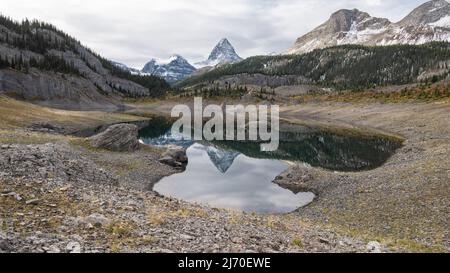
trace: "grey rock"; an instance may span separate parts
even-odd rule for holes
[[[162,155],[162,156],[158,161],[163,164],[173,167],[177,168],[181,168],[183,169],[187,166],[188,160],[186,153],[186,149],[178,146],[170,145],[169,145],[166,150]]]
[[[320,237],[319,240],[320,243],[326,244],[330,244],[330,240],[326,239],[327,238]]]
[[[281,187],[289,190],[296,194],[300,192],[312,192],[317,194],[314,188],[314,184],[315,178],[313,174],[313,169],[307,166],[303,165],[294,165],[280,175],[275,178],[273,182]]]
[[[111,221],[103,215],[98,213],[94,213],[85,218],[85,222],[94,226],[94,227],[98,227],[105,226],[111,223]]]
[[[40,199],[30,199],[32,200],[27,200],[26,203],[28,205],[38,205],[40,201]]]
[[[7,150],[0,150],[0,168],[6,177],[25,177],[37,181],[50,178],[54,181],[63,181],[59,183],[72,182],[90,182],[112,184],[117,183],[117,177],[97,167],[95,163],[76,152],[68,145],[60,143],[47,143],[49,144],[31,145],[13,145]],[[30,199],[35,199],[35,197],[30,197]]]
[[[60,247],[59,249],[57,246],[53,245],[49,247],[46,251],[48,253],[52,253],[54,254],[61,253]]]
[[[12,251],[12,247],[6,235],[0,232],[0,253],[5,253],[10,252]]]
[[[186,149],[176,146],[168,146],[168,147],[167,151],[162,154],[162,157],[169,157],[173,159],[174,161],[182,163],[187,163],[188,161],[188,159],[186,153]]]
[[[18,194],[14,192],[11,192],[7,193],[1,195],[3,196],[9,196],[14,197],[17,201],[21,201],[23,198]]]
[[[66,251],[69,253],[81,253],[81,247],[80,243],[73,241],[71,242],[69,242],[66,247]]]
[[[177,162],[171,157],[163,157],[158,160],[158,161],[163,164],[173,167],[181,167],[182,165],[181,163]]]
[[[375,241],[372,241],[368,243],[366,248],[368,252],[373,253],[381,253],[382,251],[381,247],[382,248],[380,243]]]
[[[193,240],[194,238],[195,237],[185,234],[181,234],[180,237],[182,240]]]
[[[91,137],[91,142],[92,146],[98,148],[102,148],[114,151],[125,152],[132,152],[137,150],[140,148],[140,144],[138,140],[138,128],[136,125],[128,124],[118,124],[109,127],[106,131],[95,136]]]

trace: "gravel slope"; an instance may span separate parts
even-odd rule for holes
[[[437,102],[425,104],[351,104],[333,103],[285,107],[283,116],[293,120],[302,120],[302,117],[314,118],[323,121],[343,121],[358,126],[367,126],[401,135],[406,138],[404,145],[384,166],[372,171],[356,173],[340,173],[317,169],[313,169],[300,165],[294,166],[277,182],[287,186],[292,185],[301,180],[301,175],[309,174],[313,178],[300,185],[316,192],[320,196],[314,203],[298,212],[298,216],[307,218],[319,223],[323,223],[346,234],[372,238],[377,237],[386,244],[398,247],[405,247],[412,251],[449,251],[450,177],[450,102]]]

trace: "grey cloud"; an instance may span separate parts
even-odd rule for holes
[[[119,0],[104,1],[100,0],[70,0],[66,1],[50,0],[33,1],[21,0],[2,0],[2,13],[17,19],[27,18],[35,18],[53,23],[102,55],[135,67],[141,67],[152,57],[166,58],[175,53],[181,54],[193,62],[205,59],[214,45],[223,37],[228,37],[242,57],[281,51],[291,46],[297,38],[328,19],[331,13],[341,8],[356,8],[368,12],[373,16],[386,17],[393,21],[397,21],[426,0],[247,0],[212,1],[208,0],[158,0],[152,1],[136,0],[126,3]]]

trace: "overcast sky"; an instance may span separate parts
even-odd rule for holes
[[[342,8],[357,8],[378,17],[385,17],[393,21],[398,21],[426,0],[219,0],[126,0],[0,0],[0,12],[17,20],[26,18],[42,20],[54,24],[103,56],[140,69],[151,57],[166,58],[175,53],[182,55],[192,62],[206,59],[214,45],[223,37],[227,37],[235,47],[239,55],[243,57],[282,51],[290,47],[299,36],[303,35],[328,19],[331,13]]]

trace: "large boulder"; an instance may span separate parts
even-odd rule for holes
[[[287,170],[275,178],[273,182],[283,188],[291,191],[295,194],[302,192],[312,192],[317,195],[319,193],[314,186],[316,179],[313,168],[306,164],[299,164],[290,166]]]
[[[92,137],[91,138],[91,146],[98,148],[102,148],[114,151],[125,152],[131,152],[135,151],[139,149],[140,145],[138,138],[138,126],[131,124],[119,124],[110,126],[106,131]]]
[[[162,156],[159,160],[160,163],[173,167],[181,169],[185,169],[188,163],[188,158],[186,154],[186,150],[185,148],[173,145],[168,145],[166,150],[162,155]]]

